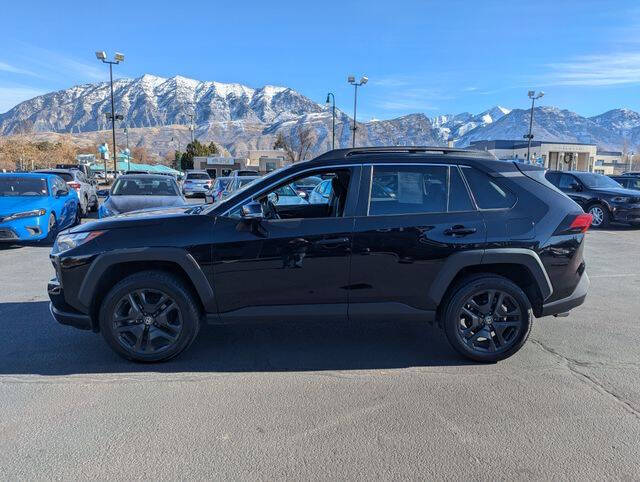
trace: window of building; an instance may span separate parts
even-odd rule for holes
[[[487,175],[477,169],[464,166],[463,173],[469,185],[473,195],[479,208],[484,209],[501,209],[510,208],[516,203],[516,196],[504,187],[500,185],[500,181],[496,179],[492,179]]]

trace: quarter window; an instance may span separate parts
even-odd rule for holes
[[[454,185],[450,185],[450,168],[446,166],[438,166],[422,165],[410,166],[374,166],[373,171],[369,205],[369,215],[385,215],[431,213],[441,213],[454,210],[458,211],[473,209],[472,205],[465,187],[459,175],[454,179]],[[457,172],[457,168],[453,168],[452,172]]]
[[[484,209],[507,209],[512,207],[516,201],[515,195],[501,185],[501,181],[495,179],[491,179],[489,176],[477,169],[465,166],[462,171],[468,183],[474,197],[479,208]]]

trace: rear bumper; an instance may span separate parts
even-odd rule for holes
[[[51,314],[56,321],[61,324],[66,325],[85,330],[93,330],[93,325],[90,316],[80,312],[68,305],[64,299],[64,295],[61,286],[57,279],[53,279],[48,284],[48,293],[51,301],[49,306]]]
[[[584,301],[587,295],[590,283],[586,270],[582,275],[578,284],[571,295],[565,298],[549,303],[543,305],[542,309],[541,316],[557,315],[558,314],[565,313],[574,308],[581,305]]]

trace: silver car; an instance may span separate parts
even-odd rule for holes
[[[44,169],[33,171],[39,173],[57,175],[65,181],[67,185],[75,191],[79,199],[82,215],[84,215],[89,212],[94,212],[98,210],[99,203],[94,179],[87,179],[84,173],[76,169]]]
[[[196,195],[205,195],[210,192],[213,182],[209,175],[206,171],[198,171],[192,170],[186,172],[185,178],[182,184],[182,192],[185,197],[188,197]]]

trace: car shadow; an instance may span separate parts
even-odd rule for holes
[[[192,346],[175,359],[160,364],[137,364],[122,359],[110,350],[100,335],[59,325],[51,318],[47,302],[24,302],[20,303],[0,303],[0,375],[58,375],[147,372],[165,373],[188,372],[268,372],[385,369],[426,366],[446,366],[472,364],[451,349],[440,330],[427,324],[411,323],[319,323],[313,322],[254,324],[226,326],[205,326]]]

